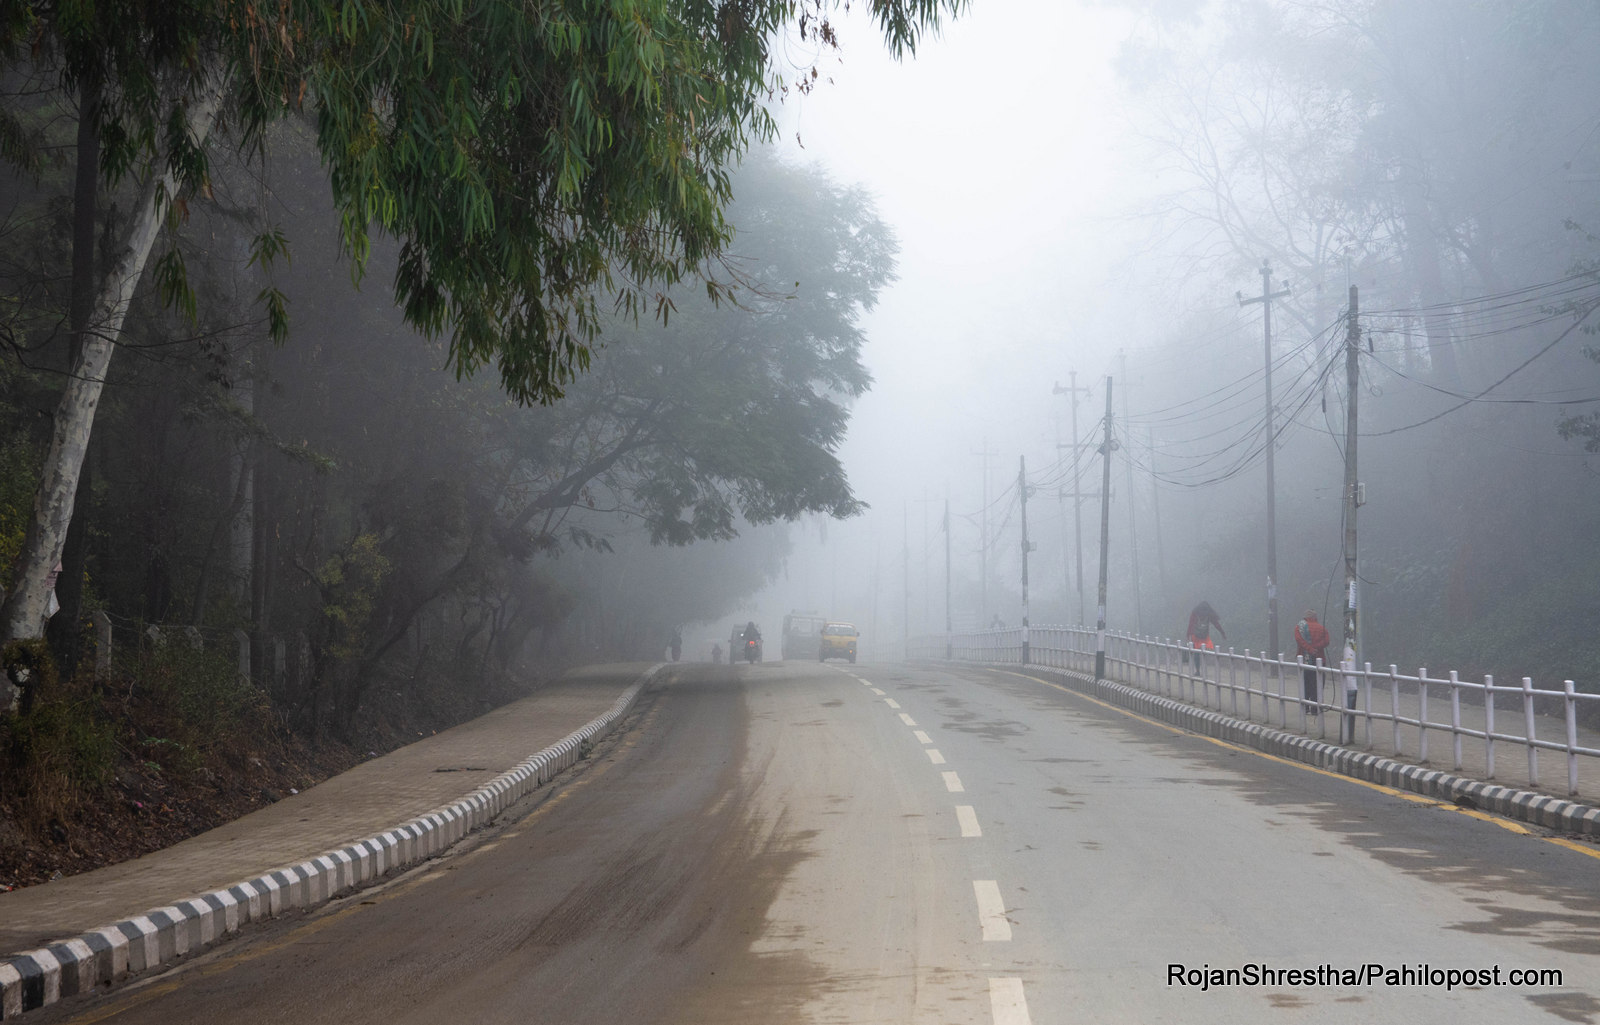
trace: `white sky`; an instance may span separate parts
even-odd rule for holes
[[[1051,384],[1074,369],[1091,381],[1106,370],[1117,322],[1100,309],[1117,268],[1105,245],[1113,216],[1126,208],[1126,149],[1110,63],[1131,22],[1126,13],[1058,0],[981,1],[903,64],[890,58],[857,8],[845,22],[843,60],[822,65],[832,80],[783,108],[785,154],[822,163],[842,183],[860,183],[876,195],[881,215],[895,228],[901,243],[900,276],[865,323],[869,338],[864,358],[877,383],[857,408],[844,459],[860,493],[880,508],[979,474],[977,457],[985,434],[1013,467],[1023,444],[1053,437]]]
[[[847,576],[859,584],[867,551],[881,559],[884,574],[899,553],[905,502],[909,501],[914,563],[922,563],[925,544],[935,546],[942,573],[942,537],[923,538],[923,517],[936,529],[941,509],[917,501],[951,493],[953,516],[978,512],[984,442],[990,443],[991,491],[1016,478],[1018,456],[1027,455],[1031,473],[1054,456],[1057,420],[1068,407],[1051,389],[1076,369],[1079,384],[1093,386],[1111,368],[1118,345],[1139,345],[1133,326],[1152,322],[1151,302],[1135,298],[1124,259],[1133,231],[1117,221],[1136,202],[1136,166],[1111,64],[1134,22],[1129,12],[1065,0],[981,0],[903,63],[892,60],[858,5],[840,24],[845,51],[820,65],[825,80],[807,97],[790,96],[779,111],[786,157],[822,164],[839,183],[866,186],[900,239],[899,279],[863,323],[869,337],[863,357],[876,382],[856,408],[841,456],[858,495],[874,507],[863,521],[829,525],[829,536],[846,550]],[[808,601],[793,591],[809,590],[815,606],[820,574],[791,568],[791,580],[756,602],[768,620]],[[1096,399],[1088,399],[1080,416],[1086,432],[1097,416]]]

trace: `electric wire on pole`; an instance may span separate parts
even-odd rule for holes
[[[1274,414],[1272,395],[1272,365],[1271,304],[1273,300],[1287,296],[1291,293],[1287,287],[1277,292],[1272,292],[1270,261],[1263,259],[1261,270],[1263,295],[1247,299],[1235,292],[1240,306],[1260,304],[1263,309],[1265,360],[1265,405],[1264,438],[1266,478],[1267,558],[1267,583],[1269,654],[1273,659],[1281,659],[1279,644],[1276,557],[1274,454],[1275,445]]]
[[[1028,556],[1031,548],[1027,527],[1027,500],[1029,492],[1025,467],[1025,455],[1019,458],[1019,471],[1018,484],[1020,500],[1021,546],[1022,640],[1022,664],[1026,665],[1029,660],[1029,599]]]
[[[1086,395],[1091,391],[1087,388],[1079,388],[1076,384],[1076,371],[1069,371],[1069,386],[1064,389],[1057,382],[1054,386],[1053,394],[1067,393],[1070,398],[1072,414],[1072,479],[1073,521],[1075,540],[1075,569],[1079,624],[1087,622],[1083,574],[1083,551],[1081,525],[1081,503],[1083,499],[1079,470],[1080,442],[1078,432],[1078,396],[1080,392]]]
[[[1356,669],[1360,656],[1357,545],[1357,512],[1364,500],[1358,474],[1357,453],[1358,434],[1357,399],[1359,391],[1359,375],[1358,360],[1360,348],[1359,309],[1357,285],[1350,287],[1346,350],[1347,402],[1345,452],[1345,526],[1343,547],[1346,597],[1342,662],[1345,712],[1341,719],[1340,743],[1352,743],[1355,729]]]
[[[1142,617],[1142,589],[1140,583],[1140,569],[1138,555],[1138,535],[1136,515],[1136,495],[1134,485],[1132,458],[1125,462],[1125,474],[1128,511],[1131,569],[1135,607],[1135,621],[1137,633],[1145,632]],[[1125,350],[1119,350],[1120,369],[1124,377],[1123,408],[1123,418],[1132,442],[1132,429],[1129,423],[1129,382]]]
[[[1149,453],[1149,469],[1152,491],[1152,508],[1158,577],[1159,593],[1163,602],[1169,599],[1168,585],[1165,568],[1159,498],[1160,484],[1156,462],[1156,450],[1154,440],[1153,428],[1147,424],[1146,429],[1147,446]]]
[[[1104,440],[1100,450],[1103,460],[1102,488],[1101,492],[1102,510],[1097,614],[1096,619],[1096,645],[1095,678],[1097,682],[1105,676],[1105,642],[1107,615],[1107,587],[1111,454],[1117,446],[1113,432],[1112,380],[1108,375],[1106,386],[1106,408],[1104,424]]]
[[[990,452],[986,436],[983,441],[983,452],[968,454],[981,456],[983,469],[981,493],[982,497],[979,552],[980,556],[980,621],[986,628],[989,622],[987,552],[989,541],[988,516],[989,509],[988,488],[989,483],[988,462]]]

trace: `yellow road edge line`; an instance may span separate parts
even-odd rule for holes
[[[1233,751],[1244,753],[1280,764],[1359,786],[1425,806],[1452,811],[1486,822],[1520,835],[1528,835],[1600,859],[1600,851],[1562,838],[1538,836],[1522,824],[1482,810],[1466,808],[1432,798],[1343,774],[1201,734],[1152,719],[1055,682],[1027,674],[1006,670],[993,671],[1039,683],[1137,720],[1173,733],[1196,738]]]
[[[1547,837],[1546,841],[1600,861],[1600,850],[1565,838],[1553,837]]]

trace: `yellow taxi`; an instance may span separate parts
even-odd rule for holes
[[[830,658],[845,658],[853,664],[856,660],[859,632],[852,624],[839,622],[829,622],[824,625],[820,636],[819,661],[825,661]]]

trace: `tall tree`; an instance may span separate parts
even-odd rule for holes
[[[177,229],[189,198],[206,192],[210,170],[206,146],[224,113],[227,145],[251,152],[269,123],[309,104],[338,209],[342,239],[359,272],[375,229],[402,242],[393,291],[411,325],[449,339],[451,363],[459,375],[493,365],[508,393],[522,402],[552,402],[587,364],[603,297],[631,314],[666,303],[662,290],[693,276],[718,295],[715,262],[730,238],[721,211],[728,198],[728,167],[750,142],[774,131],[764,102],[781,83],[767,60],[770,41],[790,23],[832,46],[837,37],[825,19],[840,0],[605,0],[601,3],[409,0],[378,6],[291,0],[270,7],[224,0],[107,0],[89,5],[20,0],[0,14],[0,73],[46,75],[67,96],[94,82],[102,101],[82,109],[97,121],[105,185],[131,189],[129,228],[89,310],[86,340],[63,392],[32,518],[0,618],[0,639],[38,635],[43,621],[47,576],[60,556],[101,389],[127,310],[162,228]],[[881,0],[872,10],[892,49],[905,51],[964,0]],[[179,250],[170,243],[156,266],[162,294],[180,306],[192,303]],[[268,231],[257,240],[255,255],[264,262],[282,250],[282,237]],[[285,330],[282,296],[264,292],[278,334]]]

